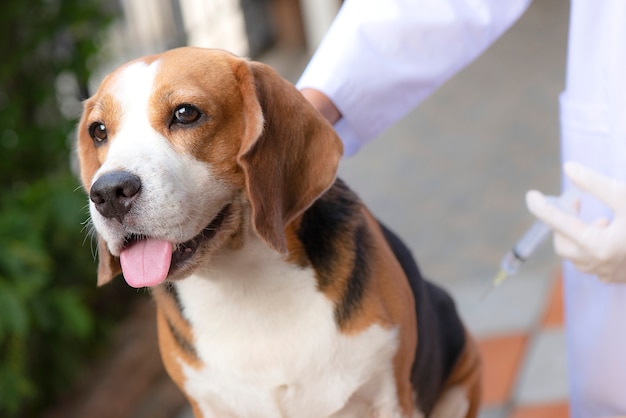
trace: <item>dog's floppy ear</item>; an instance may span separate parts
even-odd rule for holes
[[[270,247],[282,253],[288,252],[284,229],[286,225],[305,210],[324,192],[332,185],[343,150],[342,144],[331,125],[310,104],[295,87],[282,78],[269,66],[254,62],[239,61],[235,70],[244,103],[245,132],[238,158],[238,162],[243,169],[248,194],[252,209],[252,220],[255,231]]]
[[[109,251],[106,242],[100,237],[98,237],[98,256],[99,260],[97,278],[97,286],[103,286],[109,282],[122,271],[119,258],[113,256]]]

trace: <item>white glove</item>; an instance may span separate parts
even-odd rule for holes
[[[549,203],[541,193],[536,191],[529,191],[526,196],[526,203],[531,213],[544,222],[554,230],[554,243],[556,254],[571,261],[580,271],[594,275],[604,282],[626,282],[626,183],[607,177],[576,163],[565,163],[564,170],[566,174],[576,186],[594,196],[614,211],[614,219],[610,222],[605,218],[601,218],[589,224]]]

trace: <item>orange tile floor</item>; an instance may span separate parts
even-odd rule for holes
[[[521,331],[478,339],[478,343],[482,353],[484,366],[483,387],[483,411],[480,417],[537,418],[568,418],[569,412],[566,396],[559,400],[552,400],[548,402],[532,403],[526,403],[515,398],[515,388],[519,383],[520,377],[526,367],[532,340],[542,331],[562,331],[563,317],[562,279],[558,274],[551,288],[538,324],[538,330]]]

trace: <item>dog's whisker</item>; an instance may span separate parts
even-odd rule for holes
[[[92,237],[91,235],[90,245],[90,249],[92,256],[93,260],[95,261],[97,260],[98,252],[98,248],[97,241],[95,238],[95,233]]]

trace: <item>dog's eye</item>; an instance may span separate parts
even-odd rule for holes
[[[195,107],[191,105],[185,104],[177,107],[174,112],[173,123],[184,124],[189,124],[195,122],[200,118],[201,114],[199,110]]]
[[[89,134],[95,143],[99,145],[105,142],[108,138],[108,133],[106,127],[103,123],[99,122],[93,122],[89,127]]]

